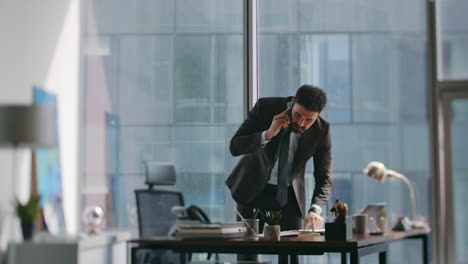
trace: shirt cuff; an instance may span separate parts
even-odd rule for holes
[[[262,147],[264,147],[267,143],[271,141],[271,139],[269,140],[266,139],[266,131],[263,131],[261,135],[261,142],[260,142]]]
[[[317,214],[322,215],[322,209],[319,205],[315,204],[314,204],[309,208],[309,212],[312,211],[316,212]]]

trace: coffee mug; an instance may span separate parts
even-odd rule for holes
[[[368,215],[366,214],[357,214],[359,215],[354,215],[353,217],[354,233],[357,234],[366,234],[367,232],[367,227]]]

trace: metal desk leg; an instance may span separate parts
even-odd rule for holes
[[[369,246],[354,249],[350,251],[350,263],[353,264],[358,264],[360,263],[360,259],[362,256],[366,256],[372,254],[379,253],[379,264],[386,264],[386,253],[388,249],[388,245],[385,243],[378,243],[380,244],[376,244]]]
[[[179,263],[182,264],[188,263],[187,262],[187,253],[185,253],[181,252],[180,254],[179,252],[179,261],[180,259]]]
[[[429,263],[428,248],[428,235],[424,235],[422,236],[423,250],[423,262],[424,264],[428,264]]]
[[[387,260],[387,256],[386,251],[383,251],[379,253],[379,264],[386,264]]]
[[[341,255],[341,263],[343,264],[347,264],[347,254],[346,252],[342,252]]]
[[[287,264],[289,263],[289,259],[288,257],[290,256],[286,255],[278,255],[278,263],[281,264]]]
[[[130,263],[133,264],[137,263],[136,260],[136,254],[137,248],[135,247],[131,247],[133,246],[129,245],[130,257]]]
[[[429,262],[428,242],[429,237],[428,234],[423,234],[407,238],[408,239],[421,239],[422,241],[422,261],[424,264],[428,264]]]
[[[350,252],[350,263],[353,264],[359,264],[360,262],[360,255],[358,251],[359,250],[354,250]]]

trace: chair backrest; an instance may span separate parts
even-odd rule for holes
[[[153,185],[175,185],[176,180],[175,173],[175,169],[173,164],[150,161],[145,161],[146,175],[145,183],[149,186],[149,189],[143,190],[135,190],[137,206],[139,231],[140,237],[163,236],[167,236],[170,229],[175,222],[176,218],[172,213],[171,210],[173,206],[184,206],[184,201],[182,193],[171,190],[153,189]]]
[[[175,222],[176,218],[171,211],[171,207],[179,205],[183,206],[184,202],[182,193],[174,191],[162,190],[154,190],[136,190],[135,192],[137,204],[139,232],[140,237],[163,236],[167,236],[170,229]]]
[[[173,164],[169,163],[160,162],[154,161],[144,161],[145,169],[145,174],[146,178],[145,182],[149,187],[150,190],[154,185],[175,185],[176,179],[175,168]]]

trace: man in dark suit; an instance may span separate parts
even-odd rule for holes
[[[282,230],[307,228],[309,224],[313,230],[323,225],[322,210],[328,197],[331,186],[331,145],[329,123],[319,116],[326,104],[326,94],[319,88],[309,85],[303,85],[298,89],[295,97],[261,98],[250,111],[247,118],[240,127],[233,137],[230,144],[230,150],[233,156],[244,155],[230,174],[226,182],[237,205],[237,209],[244,218],[252,218],[255,214],[255,209],[268,210],[282,210],[283,214],[280,224]],[[306,209],[304,178],[306,162],[313,156],[314,168],[315,187],[310,205]]]

